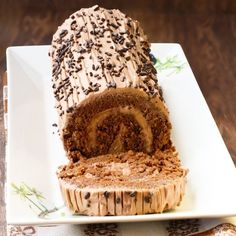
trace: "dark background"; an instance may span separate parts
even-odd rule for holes
[[[177,42],[181,44],[189,61],[198,82],[233,159],[236,165],[236,0],[191,0],[161,0],[157,1],[145,0],[139,0],[135,1],[129,0],[106,0],[102,1],[82,0],[15,0],[0,0],[0,235],[5,235],[3,231],[5,223],[5,213],[3,192],[5,175],[4,168],[4,147],[5,143],[3,121],[2,90],[2,76],[6,68],[6,62],[5,51],[7,47],[15,45],[27,45],[50,44],[52,36],[60,24],[72,13],[83,7],[89,7],[95,4],[108,8],[118,8],[133,18],[139,20],[149,38],[150,42]]]

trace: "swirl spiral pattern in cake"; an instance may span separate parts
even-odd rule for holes
[[[138,22],[133,20],[117,10],[107,10],[98,6],[80,10],[71,15],[58,29],[53,37],[51,49],[49,53],[52,59],[52,77],[54,94],[56,99],[56,108],[59,114],[59,128],[64,147],[70,161],[70,165],[76,165],[82,162],[83,158],[98,158],[102,156],[101,160],[109,160],[110,155],[116,156],[131,150],[137,153],[146,153],[146,158],[157,158],[156,151],[161,152],[167,151],[176,156],[170,137],[171,126],[168,115],[168,111],[162,98],[162,94],[157,81],[156,72],[150,56],[150,45]],[[71,204],[71,199],[81,198],[78,194],[71,193],[71,189],[85,191],[81,186],[82,181],[69,181],[67,176],[58,174],[60,180],[64,179],[61,185],[67,205],[73,210],[79,213],[101,215],[105,214],[101,212],[83,211],[75,204]],[[166,205],[153,212],[160,212],[179,204],[181,198],[171,199],[174,203],[170,206]],[[181,190],[183,195],[186,172],[182,171]],[[126,186],[122,187],[128,191],[136,191],[134,186],[127,190]],[[109,192],[104,185],[102,192]],[[91,193],[91,186],[85,186],[84,188],[89,188]],[[127,215],[133,213],[126,210]],[[136,158],[137,166],[140,159]],[[114,212],[108,214],[118,215]],[[149,212],[139,211],[143,214]],[[81,175],[76,178],[81,180]],[[92,185],[96,188],[95,181]]]

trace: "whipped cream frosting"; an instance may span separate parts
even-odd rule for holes
[[[49,54],[52,59],[52,70],[54,95],[57,101],[56,108],[61,110],[60,116],[63,116],[65,112],[69,112],[89,96],[93,94],[102,92],[107,89],[132,87],[130,88],[138,88],[144,91],[151,96],[160,96],[155,69],[152,62],[150,54],[150,46],[144,33],[138,21],[133,20],[118,10],[107,10],[96,5],[90,8],[82,9],[73,14],[61,25],[53,36],[52,45]]]

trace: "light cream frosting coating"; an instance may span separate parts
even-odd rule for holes
[[[78,106],[81,102],[92,94],[103,92],[106,89],[131,87],[132,88],[138,88],[146,92],[151,96],[160,96],[155,69],[150,56],[150,46],[144,33],[138,22],[133,20],[118,10],[107,10],[98,6],[79,10],[73,14],[61,25],[53,36],[52,45],[49,54],[52,58],[53,76],[53,86],[55,97],[57,101],[57,109],[61,110],[61,116],[63,116],[65,111],[65,106],[69,112],[74,107]]]

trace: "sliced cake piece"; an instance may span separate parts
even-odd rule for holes
[[[79,161],[59,168],[58,174],[61,190],[66,206],[74,212],[79,214],[103,216],[108,215],[131,215],[153,213],[160,213],[167,210],[174,209],[179,205],[185,192],[186,178],[187,170],[181,167],[180,161],[177,154],[174,150],[163,151],[165,152],[158,151],[151,156],[143,153],[136,153],[132,151],[116,155],[110,154],[84,159],[82,156]]]

